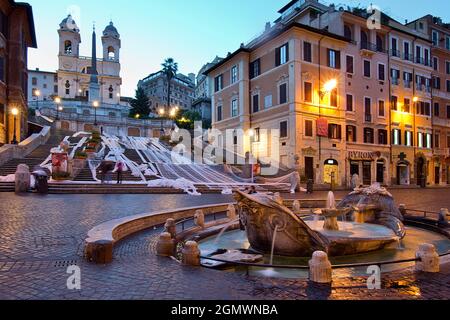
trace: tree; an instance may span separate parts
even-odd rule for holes
[[[173,58],[167,58],[162,65],[163,69],[162,70],[166,77],[167,81],[167,112],[170,112],[170,107],[171,87],[171,82],[172,80],[176,75],[178,71],[178,65]]]
[[[136,91],[136,94],[135,99],[132,100],[131,103],[132,108],[130,112],[130,117],[134,117],[138,116],[141,118],[148,118],[148,117],[150,113],[150,106],[149,99],[145,93],[144,89],[139,87]]]
[[[191,130],[195,129],[194,128],[194,123],[197,121],[202,121],[202,117],[200,113],[196,111],[192,110],[188,110],[190,111],[183,111],[178,117],[176,121],[178,127],[182,129]]]

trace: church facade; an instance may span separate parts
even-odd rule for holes
[[[102,36],[102,44],[103,48],[102,57],[96,60],[98,76],[98,83],[100,87],[99,97],[90,96],[91,92],[89,87],[93,62],[91,57],[85,57],[80,55],[80,47],[81,41],[80,30],[70,15],[61,22],[58,32],[59,36],[59,52],[58,57],[59,61],[58,76],[58,96],[64,99],[72,99],[83,98],[89,101],[93,99],[98,99],[101,104],[120,104],[120,89],[122,84],[122,80],[120,76],[121,65],[120,64],[120,54],[121,44],[120,35],[112,22],[104,30]],[[95,46],[92,50],[96,51]]]

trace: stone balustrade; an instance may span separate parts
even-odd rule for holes
[[[50,137],[50,127],[44,127],[40,133],[34,134],[29,137],[17,145],[5,145],[2,147],[0,147],[0,166],[11,160],[17,158],[24,158],[32,152],[38,147],[46,143]]]
[[[106,264],[112,262],[113,252],[114,245],[121,240],[126,237],[141,231],[160,225],[165,225],[172,237],[176,234],[175,224],[167,225],[167,219],[173,219],[173,222],[193,217],[199,210],[203,210],[205,215],[222,212],[226,212],[230,203],[220,204],[195,207],[190,207],[131,216],[109,221],[94,228],[88,232],[88,237],[85,241],[85,258],[89,261],[101,264]]]

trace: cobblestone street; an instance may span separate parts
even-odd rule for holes
[[[118,196],[78,195],[63,196],[51,195],[43,197],[32,195],[20,196],[4,193],[0,195],[1,206],[0,211],[0,299],[216,299],[220,300],[237,299],[446,299],[450,296],[450,264],[446,264],[440,274],[415,274],[412,269],[383,275],[383,290],[367,291],[365,278],[339,278],[334,281],[332,288],[309,284],[305,279],[289,280],[249,277],[241,274],[217,271],[203,268],[182,267],[173,259],[156,257],[153,251],[155,237],[159,231],[151,231],[137,234],[122,241],[115,247],[113,264],[100,266],[85,262],[82,257],[83,241],[88,231],[98,224],[120,217],[170,208],[183,207],[230,201],[231,196],[206,195],[199,197],[180,195],[122,195]],[[432,210],[445,206],[450,207],[449,190],[393,190],[398,203],[405,202],[410,208]],[[70,264],[77,264],[81,269],[81,291],[71,291],[67,289],[66,282],[69,275],[65,272]],[[314,198],[322,197],[321,193],[315,193]]]

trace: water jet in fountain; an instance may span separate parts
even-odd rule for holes
[[[273,265],[273,261],[275,245],[277,235],[278,231],[278,226],[276,226],[274,230],[272,241],[271,255],[270,258],[270,265]]]

